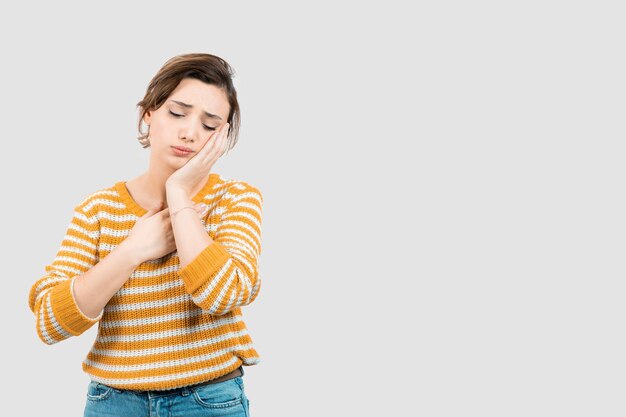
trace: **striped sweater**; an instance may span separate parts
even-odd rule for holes
[[[55,259],[45,267],[45,274],[33,284],[29,296],[29,306],[35,314],[38,337],[48,345],[82,333],[98,322],[97,338],[81,366],[91,379],[120,389],[159,390],[176,388],[216,378],[243,365],[256,365],[260,360],[242,317],[241,307],[250,304],[258,294],[261,282],[256,264],[261,250],[261,232],[262,196],[259,189],[243,181],[227,180],[212,172],[205,185],[192,199],[194,203],[205,202],[209,207],[202,221],[207,232],[214,241],[183,268],[179,268],[179,259],[175,251],[161,258],[142,263],[109,302],[97,318],[92,319],[83,314],[76,303],[73,294],[74,279],[105,257],[126,238],[137,220],[146,212],[132,197],[123,181],[90,194],[74,207],[73,216]]]

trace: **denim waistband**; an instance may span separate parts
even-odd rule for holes
[[[134,393],[138,395],[148,395],[151,397],[159,396],[180,395],[186,396],[189,395],[192,389],[229,380],[239,376],[243,376],[244,374],[243,366],[242,366],[220,377],[207,381],[196,384],[186,386],[172,389],[160,390],[137,390],[115,389],[119,392],[125,392]]]

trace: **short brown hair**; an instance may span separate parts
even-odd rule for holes
[[[189,53],[176,56],[168,60],[159,70],[150,82],[143,99],[137,105],[140,113],[138,123],[139,141],[143,148],[149,147],[148,134],[141,131],[141,125],[146,112],[158,109],[163,104],[178,85],[185,78],[193,78],[223,89],[228,99],[230,107],[227,123],[229,123],[227,151],[232,149],[238,141],[240,122],[240,111],[237,98],[237,94],[232,81],[234,72],[229,64],[223,59],[214,55],[203,53]]]

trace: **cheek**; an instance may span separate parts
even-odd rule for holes
[[[201,149],[205,146],[210,142],[210,139],[207,137],[204,138],[198,142],[199,148]]]
[[[172,130],[170,125],[169,127],[167,123],[160,122],[156,122],[151,125],[150,130],[151,135],[161,140],[168,138],[172,134],[171,130]]]

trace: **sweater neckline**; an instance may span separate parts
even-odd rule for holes
[[[134,200],[126,186],[126,181],[120,181],[115,184],[115,188],[123,202],[130,211],[140,217],[147,213],[147,210],[142,207]],[[217,173],[210,173],[209,178],[201,189],[190,199],[195,203],[200,203],[204,197],[218,180],[219,176]]]

